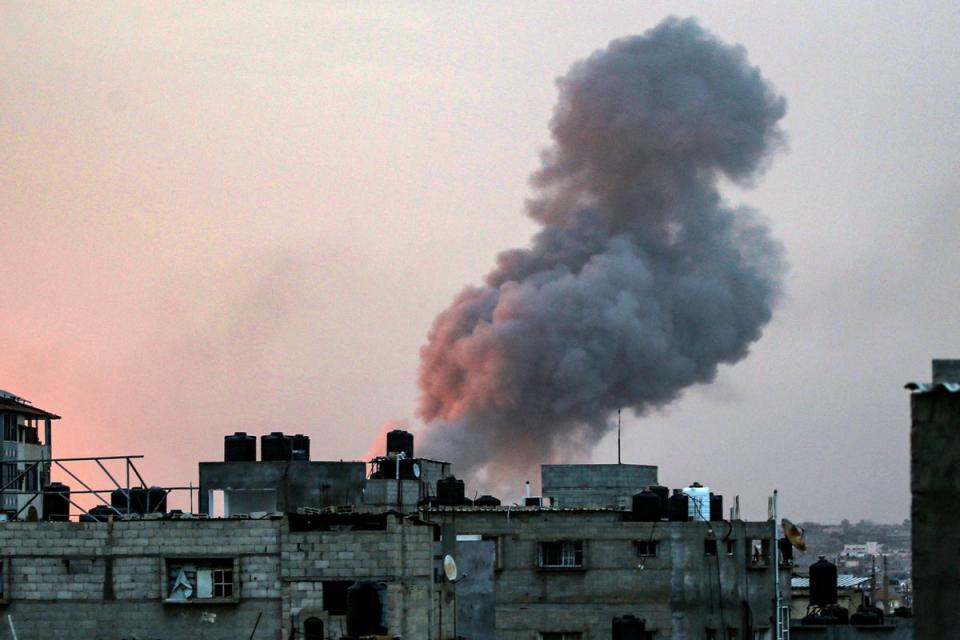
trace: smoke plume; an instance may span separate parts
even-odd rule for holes
[[[718,179],[747,185],[762,172],[770,153],[783,139],[777,123],[785,115],[785,102],[747,60],[743,47],[726,45],[691,20],[670,19],[642,35],[620,39],[575,65],[558,81],[559,97],[550,125],[553,140],[531,180],[536,195],[527,202],[527,213],[542,225],[529,247],[502,252],[483,286],[466,288],[435,320],[420,358],[421,416],[426,422],[420,451],[457,463],[458,471],[480,481],[544,462],[571,459],[575,451],[586,452],[611,428],[610,415],[622,406],[640,413],[673,401],[687,386],[713,381],[720,363],[734,363],[745,357],[771,316],[784,270],[781,247],[751,211],[726,204],[718,194]]]

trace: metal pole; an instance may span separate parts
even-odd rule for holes
[[[8,614],[8,616],[7,617],[13,640],[18,640],[15,628],[12,619],[12,615]]]
[[[778,507],[778,490],[774,489],[772,502],[773,510],[773,534],[771,543],[772,565],[774,573],[775,605],[776,635],[776,640],[783,640],[783,627],[780,606],[781,608],[781,599],[779,573],[779,547],[777,537]]]

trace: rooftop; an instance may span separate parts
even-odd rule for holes
[[[9,412],[34,417],[48,418],[52,420],[59,420],[60,416],[41,409],[30,404],[26,400],[3,391],[0,395],[0,412]]]

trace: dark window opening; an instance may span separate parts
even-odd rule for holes
[[[717,539],[704,539],[704,556],[716,556],[718,551],[717,548]]]
[[[324,631],[324,626],[323,621],[315,617],[310,617],[304,623],[304,640],[325,640]]]
[[[640,541],[636,541],[636,548],[638,557],[655,557],[658,555],[659,547],[659,542],[655,540],[642,540]]]
[[[346,615],[347,605],[347,590],[353,583],[350,581],[322,581],[323,599],[323,609],[331,615]]]
[[[766,568],[770,562],[770,540],[757,538],[748,540],[748,563],[750,568]]]
[[[716,629],[707,628],[705,631],[705,640],[719,640],[718,633]]]
[[[727,555],[731,556],[735,555],[736,547],[736,541],[732,539],[728,539],[726,542],[726,551]]]
[[[583,541],[555,541],[553,542],[541,542],[539,546],[538,565],[543,568],[578,568],[583,567]]]
[[[579,640],[583,637],[581,632],[542,632],[539,634],[540,640]]]

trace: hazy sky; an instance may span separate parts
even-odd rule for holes
[[[615,37],[643,32],[668,15],[693,16],[725,41],[739,43],[788,101],[786,148],[754,189],[725,188],[728,199],[761,209],[788,254],[786,295],[749,359],[722,371],[716,384],[691,390],[665,412],[640,418],[624,414],[623,461],[659,465],[661,482],[677,487],[698,480],[731,499],[740,494],[746,516],[764,516],[768,492],[780,487],[784,514],[793,519],[898,521],[909,515],[909,400],[904,381],[929,378],[929,359],[960,355],[957,151],[960,147],[960,7],[955,3],[722,3],[450,3],[438,4],[76,4],[3,3],[0,7],[0,271],[0,386],[64,416],[55,429],[55,450],[61,456],[143,453],[148,483],[196,483],[196,461],[220,459],[225,432],[301,432],[312,436],[313,459],[356,459],[387,420],[415,417],[419,352],[434,317],[464,285],[479,282],[500,250],[524,245],[537,227],[522,212],[556,96],[555,77]],[[615,461],[616,439],[608,436],[594,451],[593,461]]]

